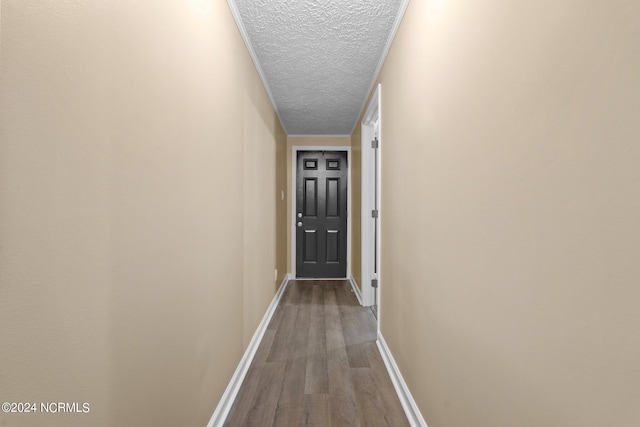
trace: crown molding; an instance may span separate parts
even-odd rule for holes
[[[251,43],[247,32],[244,26],[240,12],[235,1],[236,0],[227,0],[228,5],[250,56],[271,102],[273,108],[277,116],[284,131],[288,136],[288,133],[275,102],[269,85]]]
[[[359,122],[370,95],[377,81],[380,72],[383,66],[400,25],[408,6],[410,0],[403,0],[400,6],[393,26],[384,49],[374,73],[372,80],[369,86],[369,89],[361,107],[352,129],[351,134],[353,134]]]

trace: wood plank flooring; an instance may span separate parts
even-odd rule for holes
[[[360,306],[348,281],[290,281],[271,321],[224,426],[322,426],[340,427],[345,426],[387,426],[394,427],[409,426],[408,422],[375,343],[376,335],[376,323],[371,311]]]

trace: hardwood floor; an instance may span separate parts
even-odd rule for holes
[[[290,281],[272,319],[227,419],[225,426],[335,426],[385,426],[396,427],[409,425],[375,343],[376,335],[376,323],[371,311],[360,306],[348,281]]]

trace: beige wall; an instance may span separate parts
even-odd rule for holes
[[[244,169],[244,208],[243,257],[244,307],[244,346],[248,344],[274,295],[286,274],[285,218],[286,200],[282,200],[280,192],[286,190],[285,162],[286,136],[275,114],[270,101],[247,56],[243,56],[246,61],[244,69],[249,71],[244,99]],[[273,282],[275,269],[277,269],[277,279]]]
[[[292,180],[292,148],[295,146],[350,146],[351,142],[350,136],[288,136],[286,153],[287,157],[286,161],[287,167],[287,190],[286,194],[287,212],[287,232],[286,236],[287,242],[287,264],[288,272],[292,272],[291,259],[291,210],[292,206],[291,202]]]
[[[574,0],[519,2],[501,0],[411,1],[379,79],[382,84],[382,231],[381,329],[417,402],[430,427],[603,426],[631,427],[640,425],[640,262],[640,78],[640,3],[634,1],[587,2]]]
[[[278,201],[276,217],[276,246],[278,277],[279,284],[289,272],[289,265],[290,259],[288,249],[289,242],[288,237],[289,229],[288,216],[290,211],[288,201],[288,177],[290,169],[289,160],[287,153],[289,152],[286,136],[283,131],[283,141],[278,140],[276,159],[276,197]],[[281,197],[284,192],[284,199]]]
[[[0,414],[0,424],[10,426],[185,426],[206,424],[284,273],[286,262],[282,239],[275,238],[285,206],[276,196],[276,189],[284,186],[286,177],[275,170],[285,161],[285,138],[225,2],[192,1],[91,2],[26,0],[2,1],[0,99],[0,392],[3,401],[42,402],[90,402],[89,414]],[[274,267],[279,266],[280,277],[274,282]]]

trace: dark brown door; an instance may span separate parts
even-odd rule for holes
[[[300,278],[346,278],[347,264],[347,185],[348,174],[347,151],[299,151],[297,159],[296,196],[296,276]]]

